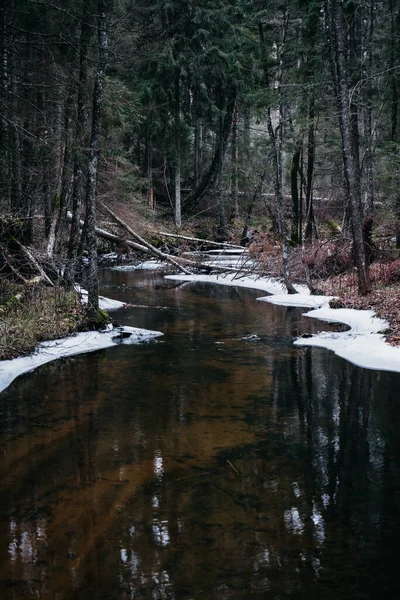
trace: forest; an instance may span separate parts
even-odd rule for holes
[[[260,256],[276,253],[280,272],[289,293],[294,292],[293,280],[300,277],[292,263],[295,256],[302,275],[314,290],[315,278],[351,272],[359,296],[368,296],[375,287],[400,281],[400,211],[399,173],[400,0],[211,0],[64,0],[11,0],[0,9],[1,30],[0,137],[0,257],[2,306],[4,310],[11,280],[22,286],[37,274],[47,287],[75,281],[84,255],[92,321],[98,317],[98,252],[112,242],[98,240],[98,224],[112,231],[119,251],[124,251],[124,238],[151,239],[150,248],[166,245],[155,233],[159,230],[248,245]],[[179,263],[179,246],[169,248]],[[378,260],[380,279],[373,267]]]

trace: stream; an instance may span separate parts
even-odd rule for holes
[[[0,600],[42,599],[57,600],[223,600],[282,599],[333,600],[395,600],[399,597],[400,511],[400,374],[360,369],[323,349],[293,347],[293,339],[299,335],[340,328],[302,317],[306,309],[286,308],[258,301],[259,291],[197,283],[176,283],[156,273],[103,270],[101,294],[135,305],[112,314],[122,324],[162,331],[164,336],[146,344],[119,346],[50,363],[18,379],[0,395]]]

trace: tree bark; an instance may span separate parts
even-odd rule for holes
[[[175,185],[174,186],[174,207],[175,223],[176,227],[180,228],[182,224],[181,203],[181,137],[180,114],[180,71],[178,67],[176,67],[175,80],[175,96],[174,117],[175,139],[175,147],[174,151],[175,155],[174,178]]]
[[[282,247],[282,259],[283,275],[288,294],[293,294],[297,293],[293,285],[290,280],[289,259],[289,246],[287,236],[287,229],[284,212],[283,179],[283,102],[281,85],[282,69],[282,48],[279,52],[279,65],[278,72],[276,76],[276,84],[278,92],[278,124],[276,130],[274,130],[270,106],[267,107],[266,112],[267,127],[271,146],[271,151],[276,207],[277,221],[280,239]],[[269,86],[269,77],[268,66],[265,52],[265,43],[263,27],[262,23],[259,23],[259,31],[265,81],[266,85]],[[282,44],[283,46],[285,42],[286,26],[285,22]]]
[[[345,190],[350,212],[354,257],[358,280],[358,290],[360,295],[368,294],[370,287],[368,269],[363,234],[363,212],[362,207],[359,163],[357,158],[358,154],[354,152],[354,136],[346,57],[346,35],[342,0],[325,0],[325,8],[328,19],[328,29],[330,40],[333,73],[338,110],[339,123],[342,145],[342,155],[344,168]]]
[[[232,161],[231,170],[231,181],[232,197],[233,213],[235,218],[239,217],[238,188],[239,160],[238,135],[238,121],[239,117],[238,110],[238,104],[236,101],[234,111],[232,127],[231,144],[231,163]]]
[[[290,173],[292,205],[292,222],[291,241],[293,245],[298,245],[300,240],[300,203],[299,196],[298,179],[300,164],[301,148],[297,147],[293,155]]]
[[[194,94],[194,182],[196,189],[198,186],[200,181],[202,168],[202,124],[200,115],[199,104],[199,93],[198,89],[195,89]]]
[[[104,84],[107,62],[108,41],[105,21],[106,17],[106,0],[98,0],[97,24],[98,28],[98,61],[93,92],[92,125],[90,147],[90,155],[88,167],[86,195],[85,201],[86,207],[86,244],[88,255],[87,281],[88,295],[88,308],[90,317],[93,321],[97,321],[99,308],[98,289],[98,278],[96,232],[96,200],[98,167],[100,152],[101,112]]]
[[[304,237],[306,241],[312,241],[314,234],[316,237],[316,231],[313,202],[313,183],[314,173],[315,151],[315,97],[312,95],[309,101],[308,118],[307,151],[306,187],[305,196],[305,208],[306,212],[305,219]]]
[[[84,191],[86,158],[83,151],[86,127],[88,119],[88,109],[86,95],[86,91],[88,75],[88,48],[91,37],[92,29],[88,22],[90,16],[82,8],[80,42],[79,67],[79,73],[76,126],[75,135],[75,147],[73,161],[72,212],[72,218],[70,235],[68,247],[68,271],[69,279],[74,280],[74,273],[80,237],[80,230],[79,223],[81,214],[82,202]]]

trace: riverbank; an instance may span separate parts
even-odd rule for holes
[[[31,354],[39,342],[65,337],[88,328],[86,310],[75,290],[63,288],[59,286],[50,287],[41,283],[25,285],[3,281],[1,286],[0,301],[0,360],[6,360]]]
[[[60,286],[48,287],[42,284],[34,285],[15,285],[3,283],[0,304],[0,360],[8,360],[33,353],[38,343],[67,337],[83,331],[92,330],[93,326],[88,320],[86,307],[87,303],[87,292],[78,286],[74,289],[66,289]],[[115,310],[122,307],[123,303],[99,296],[99,305],[102,311]],[[105,326],[108,315],[104,314]]]
[[[7,360],[0,361],[0,393],[10,385],[17,377],[49,362],[62,358],[84,353],[91,352],[122,344],[136,344],[146,342],[162,335],[162,332],[126,326],[114,327],[110,324],[106,330],[81,332],[62,339],[53,340],[39,343],[36,347],[35,352],[29,355]]]
[[[273,295],[257,298],[259,300],[283,306],[302,307],[310,309],[304,316],[327,322],[346,324],[350,330],[343,332],[321,332],[309,337],[294,340],[294,344],[298,346],[318,346],[332,351],[339,356],[363,368],[396,372],[400,372],[400,347],[391,345],[386,339],[385,334],[389,328],[389,322],[381,317],[373,310],[354,308],[333,308],[331,304],[341,305],[333,296],[315,295],[310,294],[305,286],[296,286],[298,294],[288,295],[285,291],[283,284],[273,279],[254,276],[248,277],[240,277],[231,274],[227,275],[167,275],[168,279],[184,281],[199,281],[222,285],[245,287],[266,292]]]
[[[357,365],[365,368],[400,372],[400,347],[395,347],[390,341],[400,341],[400,319],[394,322],[384,318],[385,314],[397,317],[400,313],[394,300],[395,291],[390,295],[385,295],[385,290],[377,290],[364,298],[351,295],[351,285],[340,298],[333,295],[311,295],[306,285],[295,284],[297,295],[288,295],[282,282],[272,277],[242,276],[236,272],[227,274],[167,275],[167,279],[182,281],[203,282],[254,289],[270,294],[269,296],[261,296],[258,300],[283,306],[302,307],[310,310],[303,315],[324,321],[344,324],[350,327],[348,331],[339,333],[321,332],[311,337],[295,339],[294,344],[300,346],[318,346],[331,350],[343,358]],[[33,345],[30,354],[0,361],[0,392],[18,376],[52,360],[76,354],[93,351],[122,343],[138,343],[162,335],[162,332],[126,327],[113,329],[111,324],[105,332],[91,331],[80,332],[67,330],[60,336],[54,335],[59,329],[52,330],[47,340]],[[74,292],[73,310],[84,318],[87,293],[78,287]],[[99,303],[103,311],[111,311],[125,306],[122,302],[100,296]],[[124,270],[142,268],[159,270],[161,264],[152,262],[148,264],[122,267]],[[331,279],[325,283],[325,291],[335,287]],[[46,315],[42,314],[39,321],[46,320]],[[47,327],[51,326],[51,320],[47,320]]]
[[[61,288],[38,288],[34,290],[35,296],[30,303],[26,291],[23,297],[14,301],[12,313],[4,314],[0,324],[0,342],[2,346],[2,360],[0,360],[0,392],[9,386],[15,378],[51,361],[78,354],[90,352],[121,344],[134,344],[144,342],[162,335],[161,332],[126,326],[114,326],[110,324],[100,331],[90,329],[86,317],[87,291],[77,285],[72,291]],[[125,307],[123,302],[99,295],[99,306],[102,311],[108,312]]]
[[[336,297],[335,306],[338,308],[346,308],[358,310],[372,310],[380,318],[386,320],[385,338],[388,343],[393,346],[400,346],[400,285],[395,283],[381,282],[373,277],[371,293],[365,296],[358,296],[354,276],[345,276],[332,277],[319,283],[318,288],[325,294],[334,294]],[[375,270],[372,265],[371,270],[373,276]]]

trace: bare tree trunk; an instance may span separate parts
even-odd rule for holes
[[[96,201],[98,166],[100,152],[101,110],[104,84],[107,61],[107,54],[108,42],[105,24],[105,17],[106,5],[105,0],[98,0],[97,24],[98,28],[98,47],[99,53],[93,93],[92,124],[86,194],[86,243],[88,254],[88,280],[87,284],[88,292],[88,304],[89,314],[93,322],[97,320],[99,307],[98,292],[98,278],[96,232]]]
[[[74,96],[75,86],[71,85],[69,90],[66,102],[65,115],[65,141],[63,158],[60,200],[55,233],[56,248],[55,249],[56,253],[60,252],[67,235],[67,222],[65,218],[65,212],[70,202],[73,183],[73,159],[74,113],[75,109],[74,102]]]
[[[363,163],[365,178],[365,187],[364,208],[365,218],[363,226],[365,248],[367,263],[371,263],[372,247],[372,237],[374,206],[373,156],[372,123],[372,88],[371,84],[372,64],[372,47],[374,20],[374,0],[365,0],[365,13],[362,19],[363,28],[362,37],[363,76],[365,88],[365,97],[363,109],[364,139],[364,158]]]
[[[226,195],[224,194],[222,176],[224,156],[220,151],[219,156],[218,177],[217,179],[218,183],[217,187],[219,194],[219,226],[218,228],[220,236],[225,240],[228,236],[227,229],[227,216]],[[219,133],[217,138],[218,144],[223,138],[224,123],[223,110],[222,90],[220,90],[219,111]],[[232,117],[234,113],[234,109],[233,108]]]
[[[168,261],[180,270],[187,274],[191,272],[184,268],[181,264],[171,257],[163,253],[151,244],[149,243],[137,233],[133,231],[131,227],[125,222],[114,212],[108,207],[104,203],[100,202],[101,206],[113,217],[115,221],[119,224],[135,239],[141,244],[144,249],[149,251],[156,256],[163,259]]]
[[[362,227],[363,223],[363,217],[360,180],[360,170],[357,156],[354,151],[354,135],[349,90],[346,56],[346,35],[342,0],[325,0],[325,9],[328,19],[328,31],[330,39],[332,58],[332,67],[338,108],[339,122],[342,144],[342,152],[346,190],[346,195],[350,212],[355,265],[357,269],[359,295],[366,295],[370,289],[369,278]]]
[[[312,95],[309,102],[308,119],[307,160],[306,180],[305,201],[305,208],[306,212],[305,219],[305,234],[304,236],[306,241],[312,241],[314,234],[316,237],[316,230],[313,203],[313,183],[314,173],[315,151],[315,97]]]
[[[398,100],[399,94],[398,75],[396,69],[399,53],[398,30],[400,22],[400,12],[395,10],[396,0],[389,0],[390,20],[390,50],[389,61],[390,79],[391,101],[391,134],[390,138],[393,144],[395,154],[398,154],[397,146],[398,136]],[[395,202],[396,228],[396,247],[400,249],[400,193],[397,191]]]
[[[88,109],[86,95],[86,91],[88,75],[87,55],[89,42],[91,37],[91,27],[88,22],[89,16],[84,9],[82,11],[80,41],[79,70],[78,96],[77,101],[77,113],[75,139],[76,149],[75,147],[74,156],[72,200],[72,218],[70,236],[68,247],[68,279],[73,280],[76,260],[80,236],[80,228],[79,226],[82,201],[84,193],[85,171],[86,159],[83,152],[85,133],[88,117]]]
[[[0,14],[0,29],[1,33],[0,38],[0,100],[3,107],[0,119],[0,138],[1,142],[0,151],[0,172],[2,175],[0,183],[0,197],[2,202],[1,209],[10,210],[10,186],[12,170],[11,171],[10,132],[10,125],[8,116],[9,110],[9,88],[10,84],[9,59],[9,54],[10,50],[5,40],[8,33],[7,12],[5,8]]]
[[[285,41],[287,23],[285,23],[283,37],[278,59],[280,64],[276,79],[276,83],[278,91],[278,124],[276,130],[274,130],[271,113],[271,108],[269,105],[266,111],[267,128],[271,144],[271,148],[276,206],[277,222],[282,248],[282,263],[284,280],[288,294],[295,294],[296,290],[290,281],[289,258],[289,247],[286,222],[284,212],[283,179],[283,101],[281,85],[282,69],[282,51]],[[259,30],[265,80],[267,86],[269,82],[268,66],[265,54],[265,42],[262,22],[259,25]]]
[[[202,136],[203,132],[202,129],[202,125],[199,108],[199,94],[198,90],[195,90],[194,95],[194,182],[196,189],[198,186],[200,181],[202,168]]]
[[[49,258],[53,257],[56,235],[56,229],[60,208],[60,203],[62,183],[62,170],[64,150],[63,137],[63,129],[62,125],[63,109],[62,97],[64,96],[65,90],[64,86],[59,85],[59,97],[55,115],[54,124],[55,142],[54,152],[55,152],[53,170],[54,175],[53,184],[50,191],[50,199],[51,203],[50,208],[50,226],[48,234],[48,238],[46,251]]]
[[[232,126],[231,145],[231,158],[232,164],[231,181],[232,197],[233,213],[235,218],[239,217],[238,188],[239,155],[238,140],[238,104],[236,101],[235,107]]]
[[[292,159],[290,174],[292,203],[292,221],[291,240],[293,244],[298,245],[301,237],[300,210],[299,187],[298,185],[301,153],[301,144],[295,150]]]
[[[174,177],[175,184],[174,189],[175,202],[174,203],[175,224],[179,229],[182,225],[181,202],[181,137],[180,114],[180,71],[177,66],[175,76],[175,105],[174,109],[175,115],[174,114],[175,140],[175,154]]]

